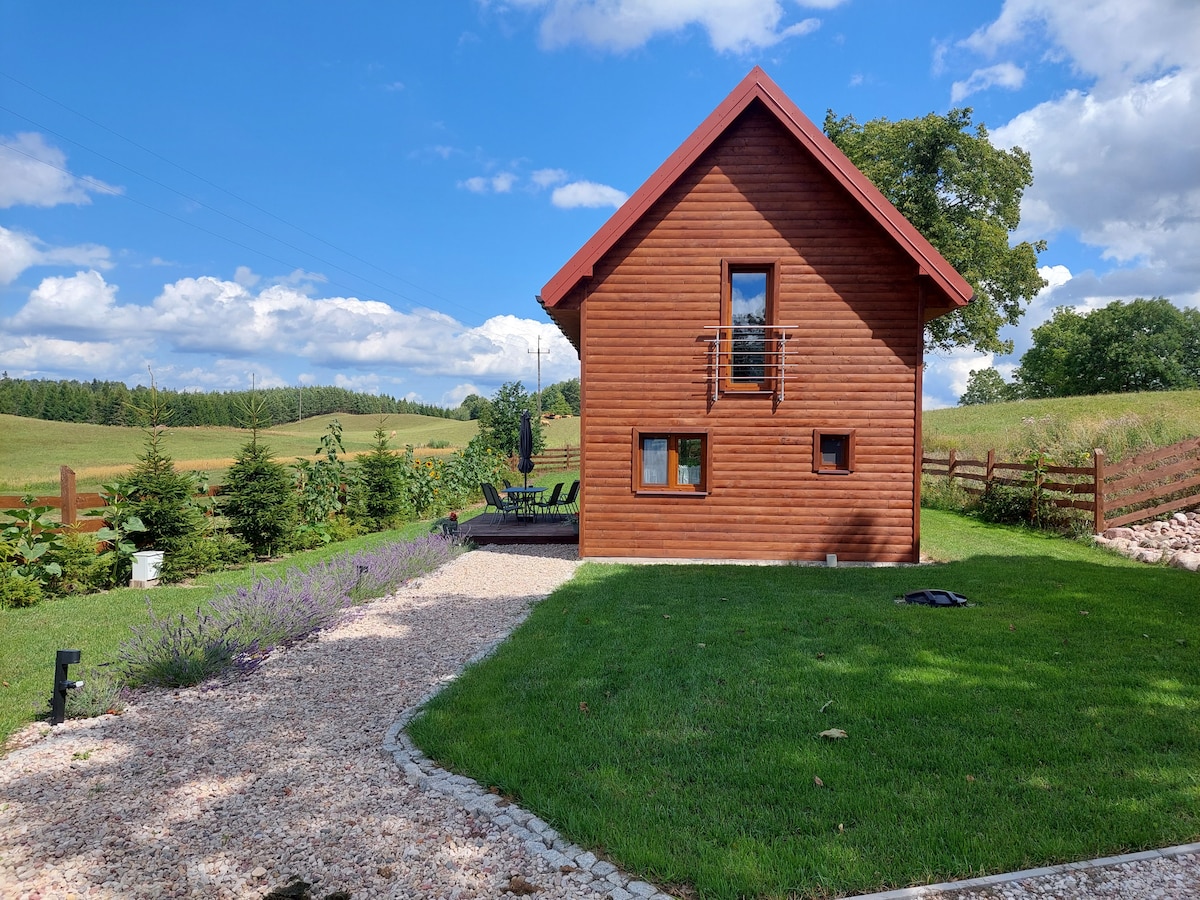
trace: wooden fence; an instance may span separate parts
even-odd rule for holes
[[[534,467],[552,471],[573,469],[580,467],[580,447],[568,447],[546,450],[542,453],[533,457]],[[515,457],[510,460],[511,467],[516,471],[517,461]]]
[[[1116,464],[1107,463],[1103,449],[1093,450],[1091,465],[1061,466],[1047,463],[1043,456],[1024,463],[997,460],[995,450],[989,450],[985,460],[962,459],[952,449],[947,457],[923,456],[922,474],[960,479],[968,492],[979,496],[992,484],[1027,488],[1054,506],[1091,512],[1095,534],[1108,528],[1156,518],[1170,512],[1200,505],[1200,438],[1194,438],[1165,448],[1136,455]]]
[[[85,533],[94,533],[104,526],[100,516],[86,516],[87,512],[100,509],[105,504],[102,494],[86,492],[81,493],[76,490],[76,474],[69,466],[60,466],[60,494],[35,496],[32,506],[48,506],[60,511],[58,519],[62,526],[71,527]],[[23,508],[26,494],[0,495],[0,511]],[[220,492],[220,487],[209,487],[207,495],[211,497]]]

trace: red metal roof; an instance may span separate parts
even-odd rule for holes
[[[539,300],[553,317],[556,308],[582,280],[592,277],[594,266],[706,149],[707,150],[751,103],[758,99],[796,139],[819,162],[904,249],[947,302],[939,303],[933,297],[927,307],[945,312],[964,305],[974,296],[970,285],[849,160],[825,134],[810,120],[757,65],[671,156],[652,175],[574,255],[542,289]]]

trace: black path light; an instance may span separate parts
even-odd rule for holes
[[[68,665],[79,664],[81,657],[81,650],[57,650],[56,655],[54,689],[50,700],[51,710],[50,721],[51,725],[61,724],[65,719],[65,710],[67,690],[83,687],[83,680],[70,680],[68,676]]]

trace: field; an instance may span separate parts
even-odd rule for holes
[[[136,428],[51,422],[0,414],[0,426],[6,438],[0,448],[0,493],[57,492],[60,465],[68,465],[76,472],[78,489],[87,493],[127,471],[144,447],[144,433]],[[260,433],[262,439],[282,462],[299,457],[311,458],[329,422],[336,417],[343,427],[343,443],[351,456],[369,450],[381,417],[374,415],[317,416],[300,422],[270,428]],[[222,427],[169,428],[165,448],[180,470],[206,472],[218,484],[240,447],[249,439],[248,431]],[[477,431],[477,422],[413,415],[391,415],[383,418],[385,429],[397,432],[390,445],[401,451],[409,443],[428,456],[464,448]],[[550,420],[545,430],[548,447],[577,446],[580,439],[578,418]],[[446,440],[450,446],[439,450],[421,449]]]
[[[1040,448],[1064,463],[1070,457],[1089,454],[1094,447],[1103,448],[1111,462],[1142,449],[1165,446],[1200,435],[1200,391],[1173,391],[1030,400],[932,410],[922,415],[925,452],[943,454],[950,449],[973,456],[994,448],[1004,458],[1017,458]]]

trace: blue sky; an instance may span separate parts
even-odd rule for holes
[[[885,0],[481,0],[401,4],[282,2],[183,4],[0,1],[0,367],[15,377],[146,380],[148,366],[166,388],[216,390],[287,384],[333,384],[448,405],[518,378],[532,389],[539,337],[544,384],[579,374],[576,355],[534,301],[538,290],[755,65],[760,65],[818,125],[827,108],[858,118],[907,118],[969,105],[999,145],[1020,144],[1032,154],[1036,179],[1024,202],[1021,237],[1050,242],[1040,261],[1050,284],[1012,333],[1017,353],[998,359],[967,352],[928,357],[925,407],[954,404],[970,370],[994,363],[1008,374],[1029,342],[1029,331],[1059,305],[1093,308],[1116,299],[1163,295],[1184,306],[1200,302],[1200,5],[1189,0],[1026,0],[902,3]]]

